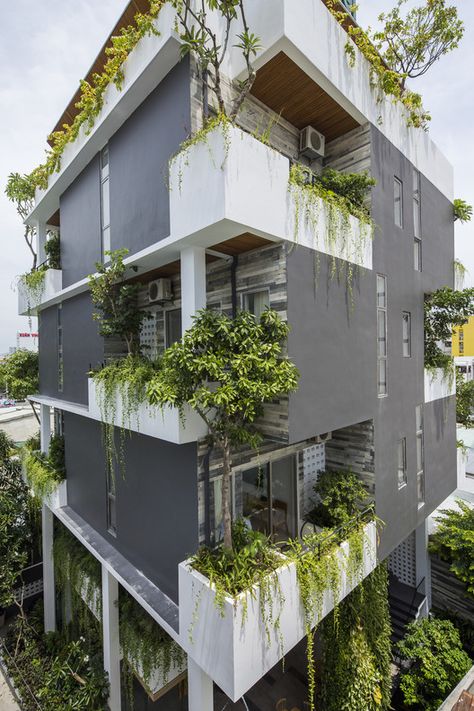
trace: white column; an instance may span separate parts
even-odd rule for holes
[[[41,451],[46,454],[48,454],[51,435],[51,407],[47,405],[41,404],[40,407],[40,441]]]
[[[104,668],[108,675],[110,687],[109,692],[109,701],[108,703],[110,711],[121,711],[121,688],[120,665],[119,622],[118,597],[118,582],[108,571],[104,565],[102,565],[102,600],[103,646]]]
[[[214,711],[213,684],[212,679],[188,656],[188,711]]]
[[[419,525],[415,531],[416,576],[416,583],[420,592],[426,596],[427,600],[427,609],[425,615],[431,608],[432,597],[431,584],[431,569],[430,558],[428,550],[428,519],[426,519]]]
[[[187,247],[181,251],[181,292],[182,326],[182,334],[192,326],[192,318],[197,311],[206,307],[206,264],[205,249],[200,247]]]
[[[44,624],[45,632],[51,632],[56,630],[56,609],[53,546],[54,517],[52,512],[47,505],[43,504],[42,511],[42,542],[43,564],[43,586],[44,608]]]
[[[35,227],[36,231],[37,243],[37,252],[38,260],[37,258],[38,265],[44,262],[46,258],[45,246],[47,234],[46,224],[42,222],[37,221]]]

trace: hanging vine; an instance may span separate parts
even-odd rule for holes
[[[66,474],[64,462],[64,441],[62,437],[58,435],[54,435],[51,439],[49,455],[43,453],[36,448],[38,443],[33,439],[28,441],[23,448],[21,452],[22,465],[29,485],[36,497],[41,501],[51,495],[65,478]]]

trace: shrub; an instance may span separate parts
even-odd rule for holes
[[[438,527],[435,533],[431,536],[429,547],[430,551],[451,564],[451,570],[466,586],[468,593],[474,596],[474,509],[462,500],[457,500],[457,504],[460,510],[441,510],[439,519],[437,518]]]
[[[357,475],[350,471],[342,470],[340,471],[326,471],[321,473],[315,486],[314,491],[319,500],[308,516],[308,520],[322,527],[332,528],[340,526],[347,522],[357,514],[368,500],[367,492]]]

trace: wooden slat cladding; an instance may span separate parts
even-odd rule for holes
[[[285,53],[280,52],[257,72],[257,77],[252,89],[252,94],[300,130],[309,124],[318,130],[330,141],[347,133],[360,125],[345,110],[320,87],[294,62]]]

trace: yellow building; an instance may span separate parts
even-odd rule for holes
[[[452,341],[452,355],[455,357],[469,356],[474,357],[474,316],[470,316],[468,323],[461,327],[456,327],[453,334]]]

